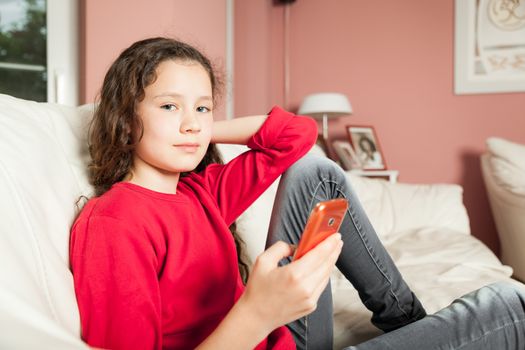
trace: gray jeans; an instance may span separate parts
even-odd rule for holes
[[[294,244],[298,243],[310,212],[317,202],[335,198],[346,198],[350,205],[340,229],[344,245],[336,266],[357,290],[363,303],[373,314],[371,322],[386,333],[351,349],[524,349],[525,343],[524,307],[525,303],[525,293],[507,284],[498,284],[485,287],[456,301],[450,306],[431,316],[427,316],[420,302],[407,285],[377,236],[343,170],[329,159],[321,156],[307,155],[291,166],[282,176],[278,189],[270,223],[267,247],[279,240]],[[298,349],[331,349],[333,345],[333,326],[331,289],[329,284],[319,299],[317,309],[312,313],[287,325],[294,337]],[[282,259],[281,264],[289,264],[290,259]]]

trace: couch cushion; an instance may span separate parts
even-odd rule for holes
[[[375,229],[382,238],[409,229],[425,227],[439,227],[446,228],[452,231],[466,234],[470,234],[470,226],[467,211],[463,204],[463,190],[461,186],[453,184],[417,184],[391,183],[387,181],[361,177],[347,172],[347,175]]]
[[[490,155],[489,162],[493,177],[495,182],[499,185],[511,192],[520,195],[525,195],[525,145],[518,144],[501,138],[491,137],[486,140],[487,149]]]

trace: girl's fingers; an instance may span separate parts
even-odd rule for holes
[[[341,242],[341,236],[339,232],[328,237],[318,245],[299,259],[294,261],[292,264],[296,265],[296,268],[306,274],[308,274],[312,271],[318,269],[329,257]]]
[[[314,290],[313,292],[313,296],[318,300],[321,294],[324,290],[329,282],[330,273],[328,276],[319,283],[318,284]]]
[[[341,250],[342,244],[340,243],[322,263],[318,268],[310,271],[304,278],[304,282],[311,286],[313,290],[317,289],[320,285],[323,285],[322,290],[326,284],[325,280],[328,280],[337,260]]]
[[[278,241],[261,254],[257,259],[256,263],[263,266],[268,269],[275,268],[280,260],[293,254],[294,248],[293,246],[282,241]]]

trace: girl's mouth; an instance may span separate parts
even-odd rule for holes
[[[198,150],[199,146],[198,144],[182,144],[178,145],[173,145],[179,149],[183,150],[185,152],[190,153],[194,153]]]

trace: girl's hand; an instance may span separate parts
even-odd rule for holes
[[[240,300],[248,309],[254,312],[254,318],[260,322],[260,326],[265,327],[268,333],[277,328],[312,312],[316,309],[318,298],[327,285],[332,270],[341,251],[342,245],[341,235],[338,233],[330,236],[309,252],[299,259],[283,267],[277,266],[280,260],[293,254],[293,246],[280,241],[271,246],[256,259],[244,293]]]

